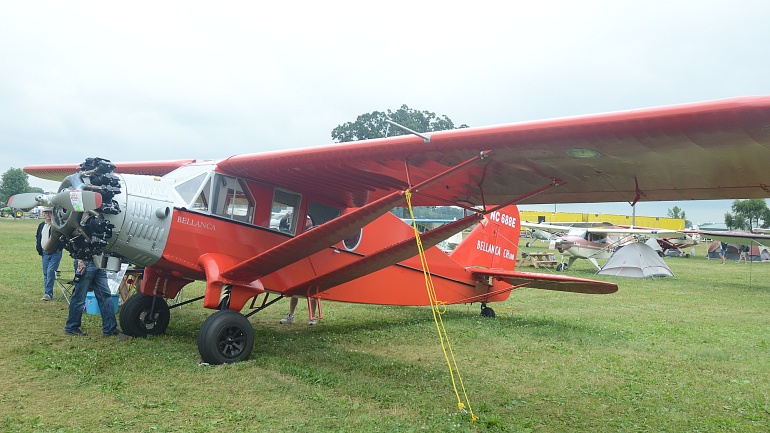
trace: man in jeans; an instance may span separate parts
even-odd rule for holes
[[[49,253],[44,249],[51,239],[52,235],[51,228],[52,208],[46,206],[43,210],[44,221],[39,224],[36,235],[36,248],[38,253],[42,259],[42,267],[44,279],[44,294],[41,300],[46,301],[52,300],[56,275],[62,256],[63,243],[60,243],[54,252]]]
[[[75,260],[75,272],[77,281],[71,297],[68,316],[64,330],[65,334],[76,336],[84,336],[88,334],[80,328],[86,295],[89,290],[93,291],[99,306],[102,322],[102,333],[105,338],[114,336],[122,340],[131,338],[117,329],[117,323],[114,312],[114,306],[107,281],[106,271],[97,267],[92,260]]]

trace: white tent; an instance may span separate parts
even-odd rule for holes
[[[597,274],[639,278],[673,276],[671,270],[653,248],[643,243],[632,243],[617,249]]]

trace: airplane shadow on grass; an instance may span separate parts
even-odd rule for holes
[[[278,359],[295,358],[299,352],[316,352],[313,358],[319,357],[325,351],[345,346],[365,346],[377,341],[408,346],[424,342],[426,333],[436,335],[435,340],[430,340],[438,347],[439,343],[433,315],[429,307],[386,307],[370,306],[372,313],[370,317],[360,318],[328,317],[315,327],[307,326],[304,318],[297,317],[297,323],[289,325],[278,325],[278,318],[269,318],[276,324],[266,323],[265,315],[259,319],[250,318],[255,334],[254,358],[274,357]],[[522,337],[579,344],[613,344],[625,339],[616,330],[589,325],[570,319],[554,317],[500,314],[495,318],[481,317],[475,308],[461,310],[451,308],[441,316],[452,342],[456,337],[475,342],[488,343],[498,339]],[[202,319],[195,315],[175,321],[173,316],[167,334],[176,338],[195,340]]]

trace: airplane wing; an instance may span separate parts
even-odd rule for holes
[[[360,206],[394,191],[438,177],[439,181],[414,192],[414,205],[446,205],[471,206],[515,202],[519,204],[534,203],[685,200],[737,198],[762,198],[770,196],[770,173],[766,169],[766,161],[770,160],[770,97],[749,97],[709,102],[506,125],[432,132],[429,142],[412,135],[283,151],[235,156],[219,161],[219,171],[267,182],[300,192],[304,191],[343,205]]]
[[[678,236],[682,233],[679,231],[667,229],[644,229],[624,228],[616,227],[614,228],[586,228],[585,230],[590,233],[611,234],[636,235],[644,235],[657,237],[662,236]]]
[[[341,207],[358,207],[408,187],[431,181],[413,194],[413,205],[454,205],[465,207],[495,204],[559,203],[720,199],[731,198],[762,198],[770,196],[770,173],[766,169],[766,161],[770,160],[770,96],[742,98],[603,114],[436,132],[430,135],[429,141],[413,135],[280,151],[234,156],[218,161],[218,171],[309,194]],[[144,163],[116,163],[119,172],[162,174],[190,160]],[[56,180],[75,171],[76,164],[25,167],[25,172],[35,176]]]
[[[505,281],[513,286],[523,285],[526,287],[558,291],[591,294],[608,294],[616,292],[618,288],[617,284],[613,283],[591,280],[561,275],[488,269],[471,270],[475,275],[492,277],[501,280]]]
[[[676,230],[647,228],[643,229],[639,228],[619,227],[608,227],[601,223],[595,223],[591,226],[584,227],[555,225],[549,224],[537,223],[521,222],[522,227],[532,228],[547,231],[552,233],[557,232],[566,232],[578,228],[582,231],[600,234],[623,234],[632,235],[636,234],[654,236],[678,236],[682,233]]]
[[[162,176],[180,167],[196,161],[192,159],[182,160],[127,162],[115,163],[116,167],[115,172],[123,174],[150,175]],[[56,181],[61,181],[66,177],[78,171],[80,163],[71,163],[69,164],[56,164],[29,166],[24,168],[25,172],[39,178]]]
[[[704,237],[722,242],[733,243],[743,245],[752,245],[759,244],[770,248],[770,235],[766,234],[762,234],[745,232],[706,231],[697,230],[695,231],[687,231],[688,234],[693,233],[699,234]]]
[[[574,226],[564,225],[558,225],[539,223],[532,223],[524,221],[521,221],[520,224],[523,227],[545,231],[550,233],[554,233],[567,232],[575,227]]]

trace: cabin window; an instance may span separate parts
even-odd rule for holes
[[[296,216],[298,213],[301,195],[278,189],[275,189],[273,198],[270,228],[279,231],[292,234],[296,233],[297,225]]]
[[[202,212],[208,212],[209,200],[211,193],[211,179],[209,178],[200,193],[196,199],[191,205],[190,209]]]
[[[177,185],[175,188],[177,192],[181,197],[185,203],[190,203],[195,196],[199,191],[203,183],[207,177],[208,173],[200,173],[200,174],[192,178]]]
[[[315,202],[310,201],[308,208],[308,216],[312,222],[311,227],[319,225],[339,217],[340,213],[339,209]]]
[[[232,177],[220,175],[216,175],[214,186],[213,204],[210,210],[213,214],[226,217],[235,220],[250,223],[253,221],[253,216],[255,205],[253,200],[243,186],[240,180]],[[205,196],[200,198],[205,202]]]

